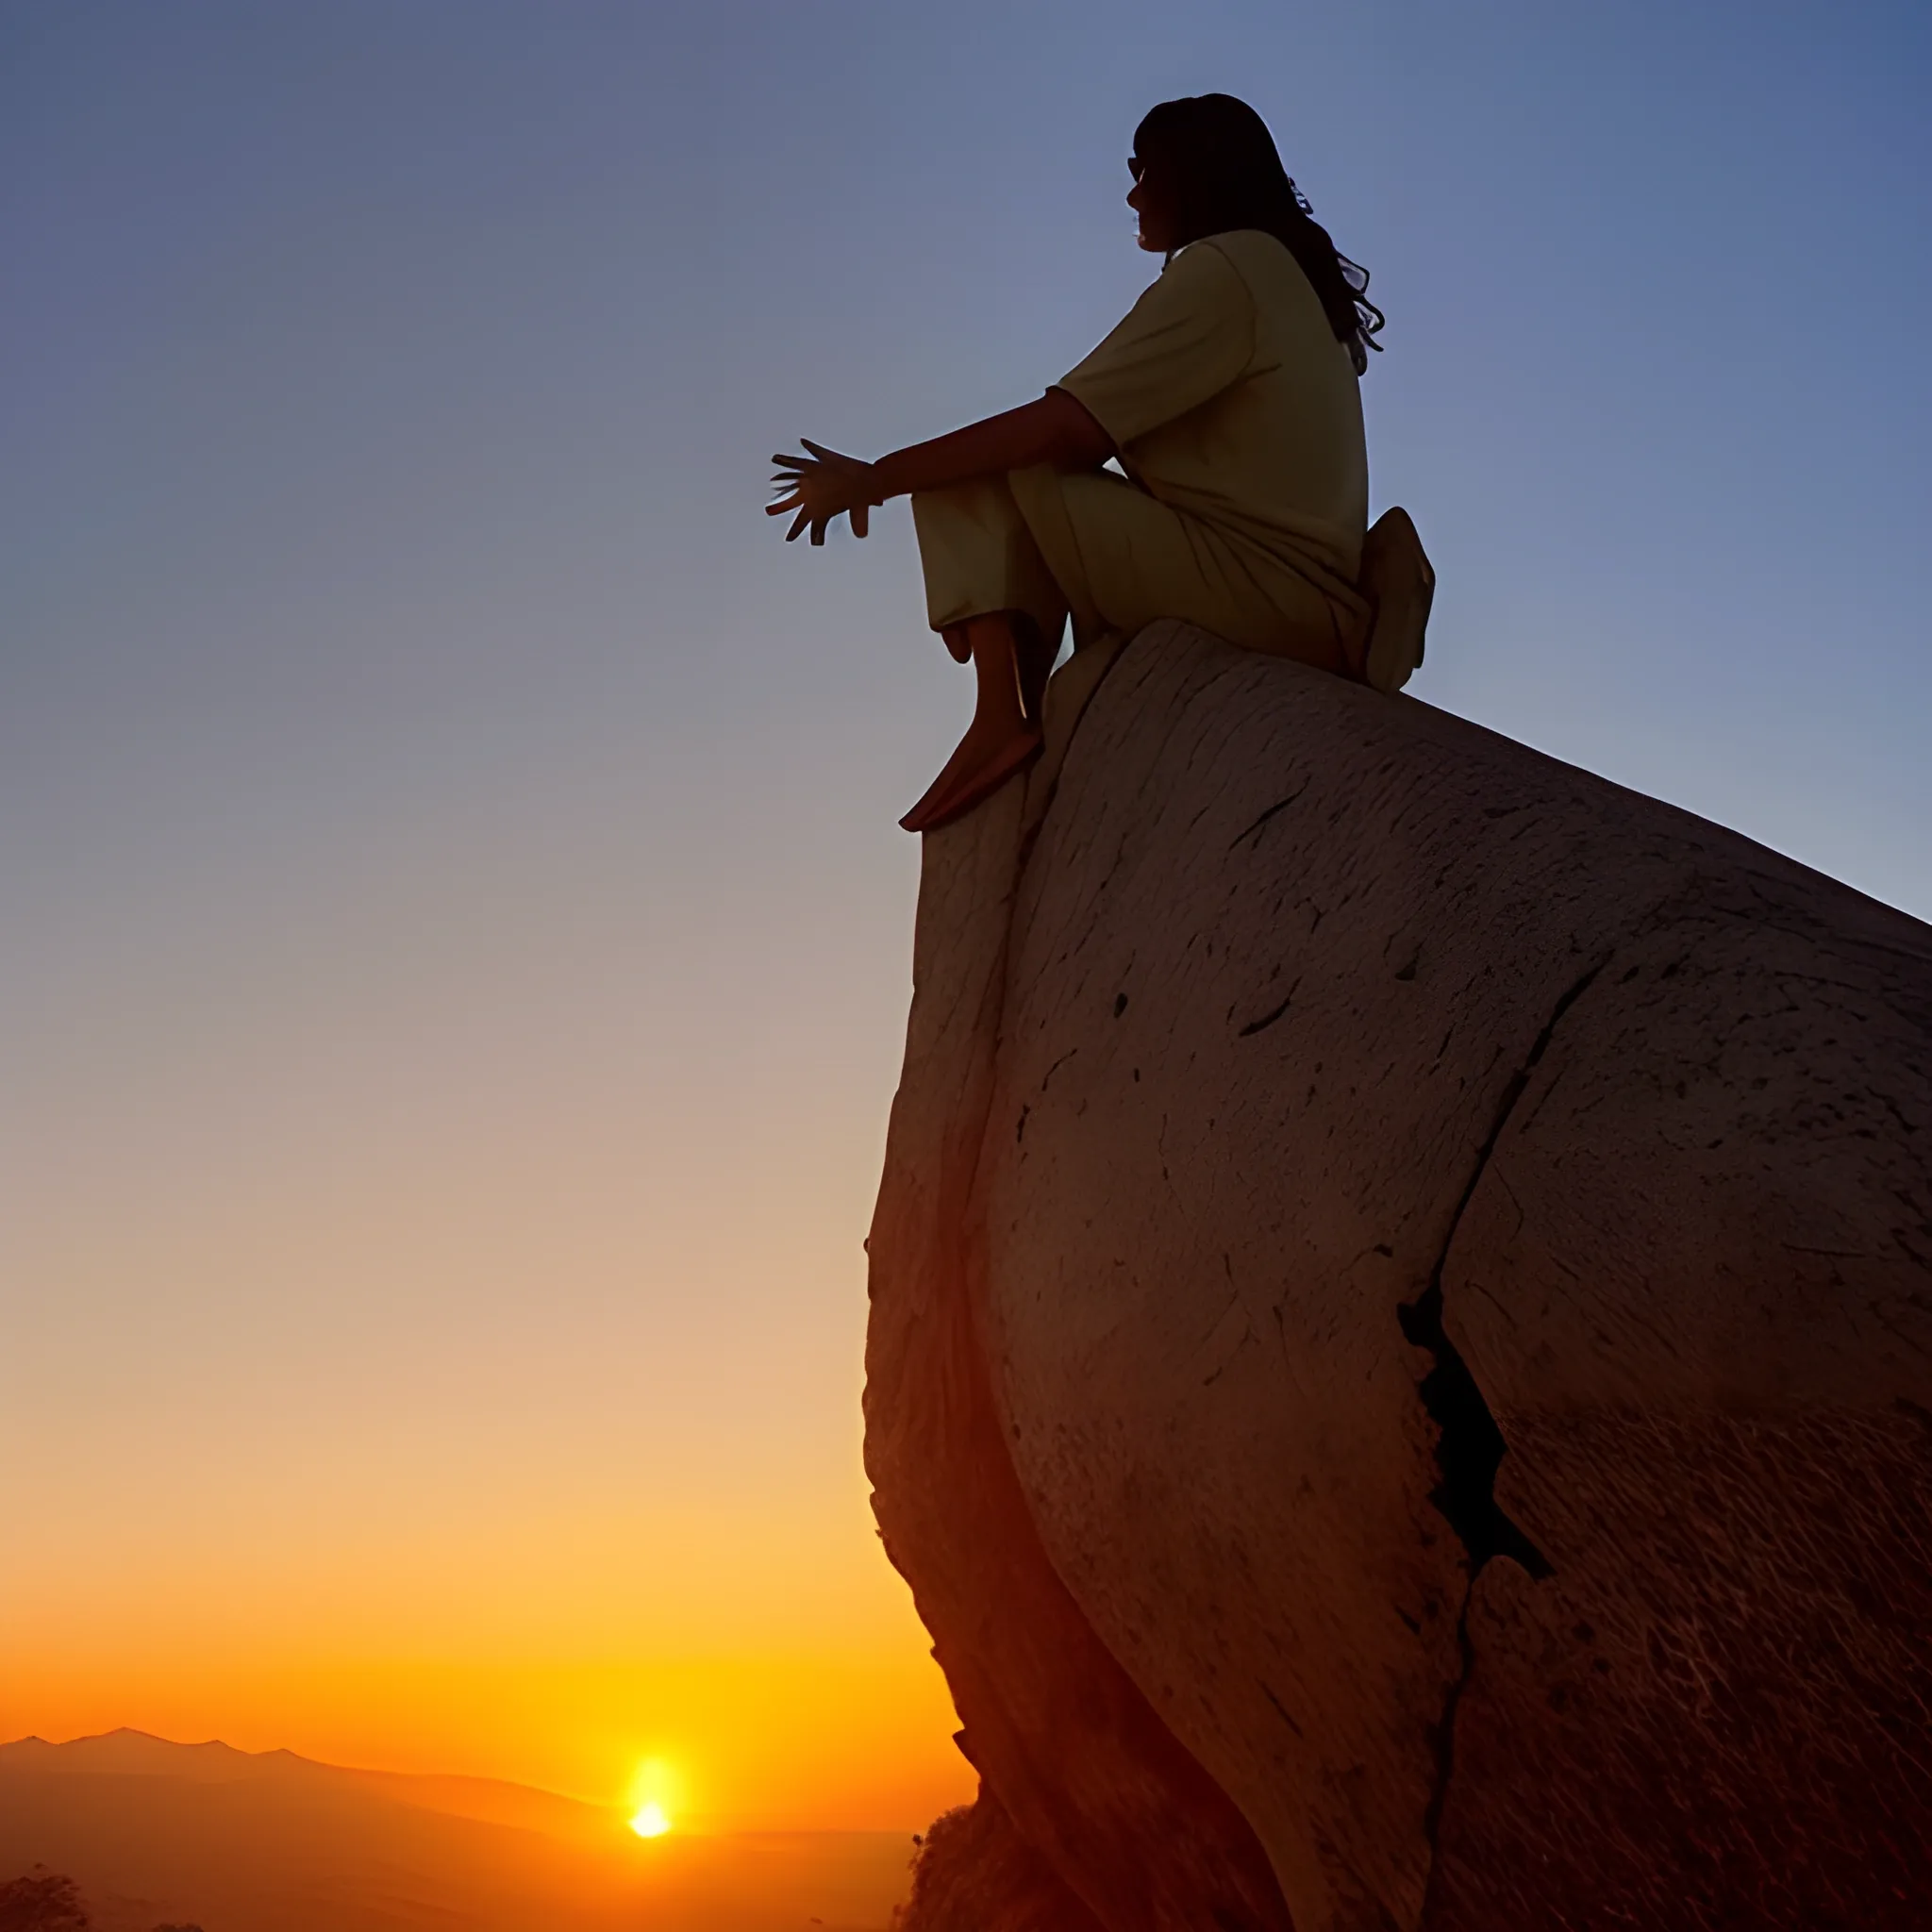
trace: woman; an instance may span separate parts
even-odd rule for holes
[[[1260,116],[1232,96],[1210,94],[1158,105],[1138,127],[1130,165],[1141,247],[1167,256],[1163,273],[1102,344],[1036,402],[867,463],[805,441],[805,457],[781,457],[771,515],[796,511],[787,541],[808,528],[814,544],[840,513],[864,537],[871,506],[911,493],[931,622],[958,661],[974,663],[979,699],[972,726],[932,786],[902,822],[908,830],[932,830],[973,808],[1040,750],[1040,701],[1070,612],[1076,648],[1163,617],[1186,619],[1240,644],[1360,677],[1374,607],[1359,589],[1367,510],[1367,463],[1357,382],[1384,317],[1365,297],[1368,275],[1340,255],[1288,175]]]

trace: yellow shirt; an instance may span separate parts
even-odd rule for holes
[[[1282,242],[1260,230],[1238,230],[1196,241],[1177,252],[1116,328],[1058,385],[1074,396],[1114,440],[1127,473],[1160,502],[1288,561],[1306,557],[1354,585],[1368,519],[1367,458],[1357,376],[1307,277]]]

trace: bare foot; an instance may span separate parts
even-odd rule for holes
[[[976,711],[969,729],[931,786],[900,823],[908,831],[925,832],[952,822],[980,803],[1038,755],[1042,745],[1040,712],[1045,668],[1043,647],[1033,624],[1020,613],[1000,612],[975,617],[943,634],[956,658],[970,655],[978,679]]]
[[[933,784],[900,823],[906,830],[921,833],[937,829],[958,819],[999,789],[1012,775],[1039,756],[1043,741],[1038,726],[1023,727],[1007,735],[1001,742],[975,742],[976,727],[969,732]]]

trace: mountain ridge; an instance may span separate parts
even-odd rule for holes
[[[275,1777],[346,1779],[400,1802],[449,1814],[541,1829],[603,1829],[622,1815],[620,1809],[518,1782],[460,1774],[411,1773],[337,1764],[280,1747],[254,1753],[217,1739],[192,1741],[170,1740],[128,1725],[58,1741],[30,1736],[0,1743],[0,1770],[31,1769],[52,1775],[171,1776],[209,1784]]]
[[[0,1883],[39,1866],[73,1876],[84,1894],[95,1932],[150,1932],[159,1923],[196,1924],[207,1932],[338,1932],[345,1923],[372,1932],[520,1932],[531,1923],[583,1932],[625,1932],[644,1913],[665,1932],[783,1932],[815,1917],[830,1931],[880,1932],[907,1886],[910,1842],[905,1833],[677,1833],[645,1843],[627,1831],[623,1811],[503,1780],[340,1767],[285,1749],[248,1753],[217,1739],[183,1743],[126,1727],[59,1742],[31,1736],[0,1744]]]

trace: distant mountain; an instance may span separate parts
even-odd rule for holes
[[[126,1727],[107,1733],[56,1743],[33,1736],[0,1745],[0,1771],[27,1770],[52,1774],[103,1774],[175,1776],[201,1782],[227,1782],[280,1774],[286,1766],[332,1771],[286,1750],[260,1753],[245,1753],[218,1740],[180,1744]]]
[[[46,1775],[98,1774],[171,1777],[209,1784],[276,1780],[357,1787],[418,1808],[566,1836],[601,1840],[623,1823],[622,1813],[538,1789],[504,1781],[454,1775],[400,1774],[330,1765],[284,1749],[255,1754],[221,1742],[178,1743],[125,1726],[109,1733],[56,1743],[32,1737],[0,1745],[0,1774],[17,1770]]]
[[[78,1881],[98,1932],[147,1932],[162,1923],[198,1923],[208,1932],[795,1932],[816,1920],[829,1932],[876,1932],[906,1890],[910,1843],[903,1834],[752,1834],[638,1840],[617,1811],[492,1779],[371,1772],[320,1763],[288,1751],[247,1753],[217,1741],[185,1745],[125,1729],[58,1744],[33,1738],[0,1745],[0,1883],[41,1864]]]

